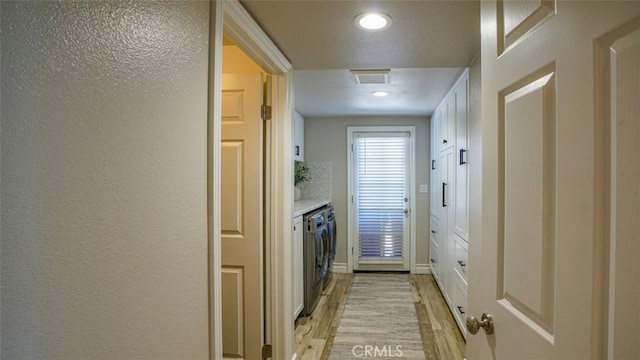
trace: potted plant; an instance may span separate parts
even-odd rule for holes
[[[308,181],[310,177],[308,165],[304,162],[296,161],[294,168],[294,199],[299,201],[301,192],[299,186],[303,184]]]

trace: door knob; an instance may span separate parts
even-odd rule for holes
[[[404,209],[403,213],[404,211],[404,214],[408,214],[409,213],[409,209]]]
[[[474,316],[470,316],[466,318],[466,325],[467,329],[470,333],[474,335],[478,332],[480,328],[484,328],[487,335],[490,335],[494,333],[494,327],[493,320],[491,314],[483,313],[480,321],[476,318]]]

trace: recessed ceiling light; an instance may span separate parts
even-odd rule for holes
[[[389,92],[385,91],[376,91],[372,92],[372,95],[378,97],[384,97],[389,95]]]
[[[392,21],[388,15],[381,13],[377,13],[373,12],[371,13],[364,13],[357,16],[354,21],[356,25],[366,30],[381,30],[386,28],[390,26]]]

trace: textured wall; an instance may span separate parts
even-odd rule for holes
[[[416,165],[415,184],[429,184],[430,147],[429,136],[429,121],[427,117],[403,117],[382,116],[378,117],[314,118],[305,118],[305,161],[324,161],[332,163],[332,201],[335,208],[338,227],[338,251],[336,255],[336,263],[347,263],[347,133],[347,126],[411,125],[416,126]],[[429,228],[429,194],[421,194],[416,190],[416,220],[417,264],[428,264],[429,239],[428,234]]]
[[[208,3],[127,1],[109,2],[1,2],[1,191],[2,207],[1,230],[1,298],[2,358],[10,359],[205,359],[208,351],[206,174]]]

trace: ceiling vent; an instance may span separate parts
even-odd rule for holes
[[[354,80],[356,84],[390,84],[390,76],[389,78],[390,69],[378,69],[376,70],[351,70]]]

